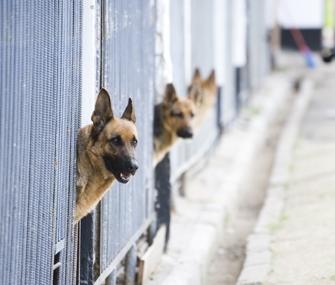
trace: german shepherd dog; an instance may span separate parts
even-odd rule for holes
[[[173,144],[180,138],[192,138],[193,134],[193,118],[195,114],[195,107],[193,102],[187,98],[178,98],[173,84],[167,84],[165,91],[163,102],[155,106],[154,113],[154,148],[153,165],[156,166],[164,157],[169,151]]]
[[[77,195],[75,213],[75,223],[92,211],[108,190],[116,180],[125,184],[129,182],[131,175],[134,175],[138,167],[135,152],[138,141],[138,137],[135,125],[135,113],[132,99],[130,98],[127,106],[120,120],[114,117],[112,109],[110,96],[106,89],[102,89],[99,93],[91,119],[94,123],[86,126],[79,130],[78,134],[77,151],[77,182],[76,187]]]
[[[188,91],[188,98],[193,101],[197,109],[197,117],[195,118],[194,127],[198,128],[201,124],[209,110],[215,105],[217,96],[218,90],[215,79],[215,71],[213,70],[210,75],[207,79],[203,80],[200,75],[200,70],[196,69],[193,79]]]

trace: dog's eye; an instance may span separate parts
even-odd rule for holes
[[[181,113],[176,114],[177,117],[182,119],[183,117],[183,113],[179,112]]]
[[[194,116],[194,114],[193,113],[190,114],[191,116],[192,119]]]
[[[117,146],[121,144],[121,139],[118,137],[114,137],[116,138],[112,138],[111,141],[113,144]]]
[[[135,138],[132,142],[132,146],[135,147],[136,147],[138,142]]]

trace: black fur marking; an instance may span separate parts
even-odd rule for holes
[[[102,120],[98,123],[100,124],[94,124],[90,136],[92,139],[92,145],[94,145],[98,139],[98,138],[100,134],[103,130],[105,126],[109,123],[112,118],[110,118],[104,123]]]
[[[116,157],[114,156],[108,155],[104,155],[103,158],[105,165],[108,171],[112,172],[115,175],[119,172],[116,170],[117,166],[117,161],[118,161]]]
[[[116,135],[110,139],[110,141],[113,145],[118,146],[124,146],[125,144],[123,140],[122,139],[121,135]],[[116,143],[113,142],[114,139],[118,139],[118,142]]]
[[[163,113],[162,106],[163,105],[159,104],[155,106],[154,111],[154,137],[158,138],[160,136],[163,134],[164,125],[163,122]]]
[[[115,177],[118,182],[122,183],[126,183],[130,180],[127,181],[123,180],[120,176],[121,173],[130,173],[134,176],[138,167],[137,162],[136,160],[135,160],[137,168],[131,171],[129,170],[129,166],[130,158],[123,157],[123,159],[121,159],[116,156],[109,155],[105,155],[102,157],[103,159],[106,167],[108,171],[110,171]]]

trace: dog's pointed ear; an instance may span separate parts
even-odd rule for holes
[[[199,69],[197,68],[195,71],[192,81],[193,82],[201,79],[201,77]]]
[[[176,91],[172,83],[170,83],[166,85],[166,87],[164,97],[164,102],[170,104],[174,103],[178,98],[176,92]]]
[[[188,94],[188,98],[193,101],[196,105],[199,104],[199,96],[200,92],[198,84],[193,83],[190,87],[189,90]]]
[[[128,104],[121,118],[122,119],[126,119],[133,122],[135,125],[136,120],[134,108],[133,101],[131,97],[130,96],[128,103]]]
[[[215,85],[216,83],[215,75],[215,71],[213,69],[210,75],[207,80],[208,83],[212,85]]]
[[[114,117],[112,109],[110,96],[107,90],[103,88],[99,91],[98,97],[96,101],[95,108],[95,109],[92,114],[91,119],[93,123],[93,127],[95,134],[97,134],[102,131],[102,130],[107,123]]]

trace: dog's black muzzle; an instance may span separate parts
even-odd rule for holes
[[[192,138],[193,136],[193,130],[190,128],[184,128],[186,129],[181,129],[177,131],[177,135],[182,138]]]
[[[118,182],[123,183],[125,184],[129,182],[131,175],[135,175],[136,172],[139,166],[137,161],[135,158],[131,157],[120,159],[114,156],[110,156],[106,155],[103,158],[107,169],[113,173]]]

